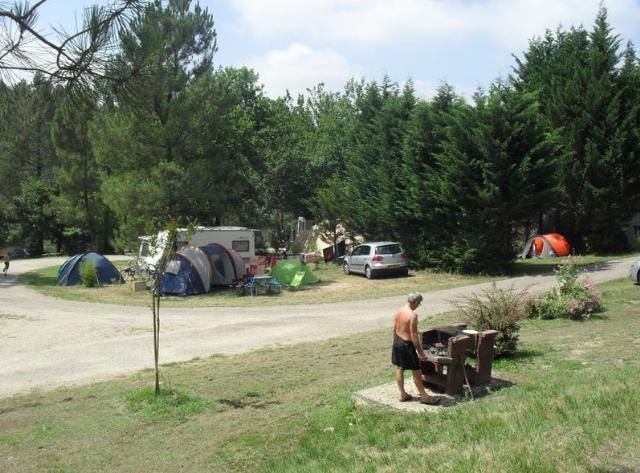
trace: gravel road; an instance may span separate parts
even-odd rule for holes
[[[61,386],[90,383],[153,367],[153,346],[150,308],[67,301],[42,295],[20,284],[16,275],[38,268],[63,263],[64,257],[12,261],[8,277],[0,277],[0,398],[36,390],[46,390]],[[315,305],[254,308],[163,308],[161,316],[161,363],[177,362],[219,354],[232,354],[250,351],[258,348],[318,340],[390,326],[393,310],[404,303],[404,295],[380,299]],[[452,309],[451,300],[490,287],[491,282],[471,286],[426,293],[424,302],[418,311],[423,319]],[[599,265],[589,276],[597,283],[627,276],[633,257]],[[550,288],[555,282],[553,275],[514,278],[498,282],[498,287],[530,287],[533,292]]]

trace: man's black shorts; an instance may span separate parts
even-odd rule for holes
[[[414,345],[410,342],[403,339],[396,334],[395,333],[392,351],[392,362],[394,365],[407,370],[416,370],[420,369],[419,360]]]

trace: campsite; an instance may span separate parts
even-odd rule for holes
[[[0,3],[0,380],[0,473],[168,472],[353,472],[628,473],[640,471],[640,356],[640,52],[640,5],[637,0],[480,2],[320,0],[310,2],[225,0],[10,0]]]

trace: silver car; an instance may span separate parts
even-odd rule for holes
[[[408,260],[400,244],[396,242],[384,241],[361,244],[356,247],[344,257],[343,270],[345,274],[356,273],[364,274],[369,279],[373,278],[384,273],[394,273],[406,276],[408,275]]]
[[[637,260],[631,265],[629,275],[631,280],[635,283],[640,283],[640,260]]]

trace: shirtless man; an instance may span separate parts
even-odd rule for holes
[[[410,293],[406,304],[395,312],[394,319],[392,358],[392,362],[396,367],[396,380],[400,395],[400,402],[412,400],[412,395],[407,394],[404,388],[404,369],[412,370],[414,383],[420,395],[420,402],[430,405],[433,401],[425,392],[422,380],[419,360],[426,360],[426,356],[422,348],[420,337],[417,326],[417,315],[415,311],[422,301],[423,297],[418,293]]]

